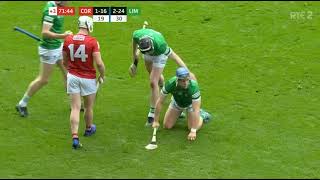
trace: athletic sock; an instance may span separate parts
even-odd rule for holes
[[[163,84],[159,84],[159,89],[161,90],[163,88]]]
[[[87,125],[86,130],[87,131],[91,131],[91,126],[88,127]]]
[[[206,117],[205,113],[200,113],[200,117],[203,119],[206,119]]]
[[[203,119],[204,121],[207,117],[207,116],[206,112],[202,109],[200,109],[200,115]]]
[[[28,102],[30,98],[29,96],[25,94],[21,100],[19,102],[19,106],[24,107],[26,107]]]
[[[150,107],[149,114],[148,112],[148,117],[150,117],[154,118],[154,117],[155,108],[154,107]]]

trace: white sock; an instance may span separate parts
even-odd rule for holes
[[[150,117],[154,118],[154,117],[155,108],[154,107],[150,107],[149,114],[148,112],[148,117]]]
[[[24,107],[26,107],[28,102],[30,98],[28,95],[24,95],[23,97],[19,102],[19,106]]]
[[[154,118],[154,113],[149,112],[148,115],[148,117],[150,117]]]

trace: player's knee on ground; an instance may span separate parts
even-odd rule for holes
[[[164,123],[163,126],[165,129],[172,129],[174,125],[175,124]]]

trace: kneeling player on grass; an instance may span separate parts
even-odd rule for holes
[[[103,61],[102,62],[98,41],[89,35],[93,30],[93,19],[87,16],[80,16],[78,22],[79,32],[75,35],[71,35],[65,38],[65,41],[63,47],[63,62],[68,70],[67,79],[67,92],[70,96],[71,102],[71,108],[70,121],[73,143],[72,145],[74,149],[81,147],[79,140],[78,133],[81,99],[81,95],[84,100],[84,115],[86,126],[84,136],[90,136],[96,132],[96,127],[93,123],[93,107],[97,91],[96,82],[96,71],[93,64],[95,63],[100,74],[98,78],[100,83],[104,81],[105,67]]]
[[[168,58],[173,59],[179,67],[187,67],[183,61],[168,45],[164,37],[161,33],[149,28],[142,28],[134,31],[132,44],[133,48],[133,62],[129,68],[129,72],[132,77],[136,76],[139,56],[139,51],[143,54],[146,70],[148,71],[151,90],[150,105],[150,109],[147,118],[146,126],[151,126],[154,120],[154,115],[155,105],[157,100],[159,96],[159,87],[163,86],[164,78],[162,74]],[[194,79],[196,78],[190,71],[190,76]]]
[[[190,129],[190,133],[188,135],[188,140],[196,140],[196,132],[202,127],[203,121],[207,122],[211,119],[211,115],[200,108],[201,104],[201,98],[199,88],[197,83],[195,80],[191,80],[189,71],[184,67],[179,67],[176,72],[176,76],[167,81],[161,91],[161,94],[156,104],[155,114],[155,118],[152,125],[154,129],[159,127],[159,119],[162,106],[164,103],[166,98],[169,93],[173,95],[172,100],[167,111],[165,115],[163,124],[164,128],[171,129],[175,124],[180,114],[185,110],[188,112],[188,128]]]

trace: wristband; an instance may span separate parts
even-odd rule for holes
[[[195,128],[191,128],[191,132],[196,133],[197,129]]]

